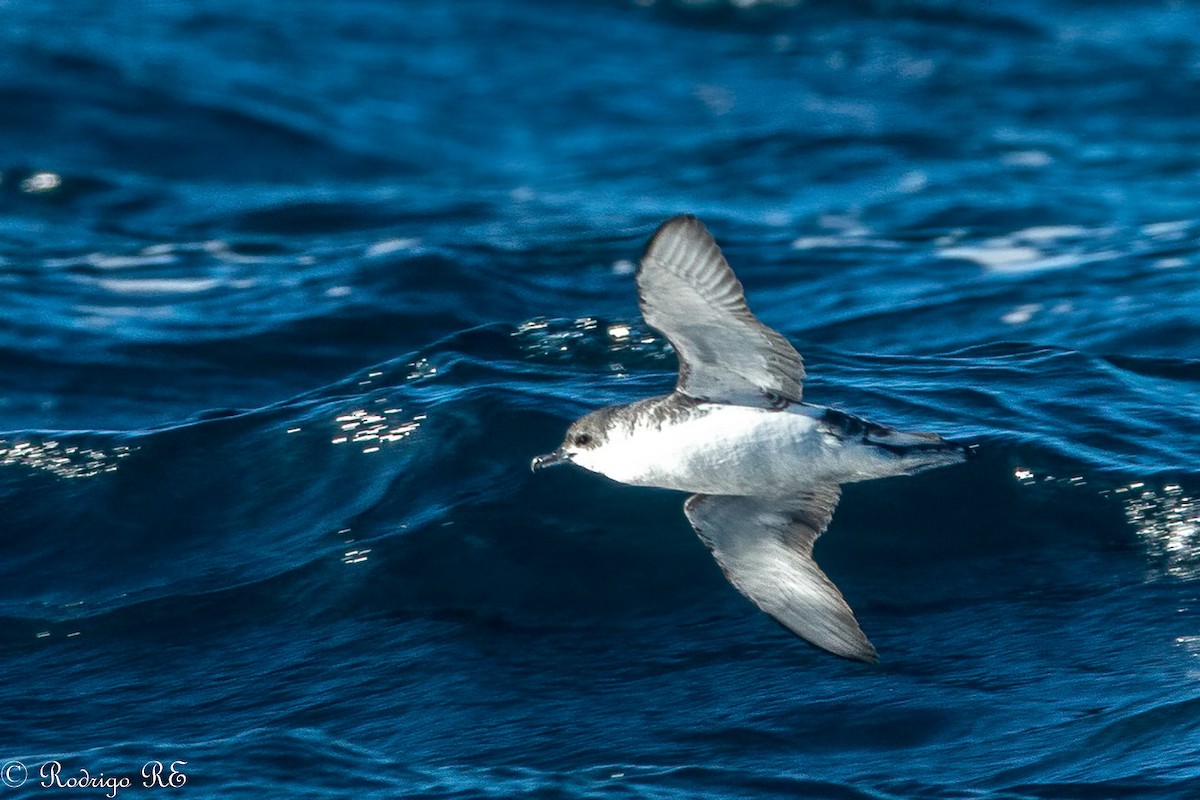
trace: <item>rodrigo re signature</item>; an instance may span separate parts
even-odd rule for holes
[[[49,761],[42,764],[38,770],[39,786],[48,789],[77,789],[82,788],[105,789],[107,798],[116,798],[120,790],[134,787],[136,779],[129,775],[107,775],[103,772],[93,773],[84,767],[74,771],[65,771],[61,761]],[[165,764],[160,761],[148,761],[140,771],[140,778],[136,784],[144,788],[179,788],[187,783],[188,777],[182,768],[187,765],[187,761],[177,760]],[[3,766],[3,784],[15,788],[25,784],[29,777],[28,769],[21,762],[11,761]]]

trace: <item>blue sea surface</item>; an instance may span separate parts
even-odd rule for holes
[[[1200,796],[1200,8],[1195,3],[919,0],[485,2],[9,0],[0,4],[0,767],[0,798],[84,796],[310,798],[1180,798]],[[697,213],[720,240],[757,316],[789,337],[807,360],[806,400],[977,446],[971,463],[911,477],[851,485],[816,553],[883,657],[874,667],[837,659],[793,637],[733,590],[685,520],[681,493],[625,487],[575,469],[530,474],[530,457],[556,447],[568,423],[588,410],[671,390],[676,357],[639,315],[632,272],[649,233],[674,213]],[[156,761],[183,774],[184,786],[143,788],[141,771]],[[67,778],[93,786],[47,785],[41,771],[56,761]]]

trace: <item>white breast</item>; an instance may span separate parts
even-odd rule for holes
[[[773,494],[808,482],[817,476],[806,473],[806,465],[815,465],[824,460],[823,450],[831,445],[818,429],[816,420],[801,408],[797,412],[769,410],[721,404],[703,404],[679,421],[655,423],[652,419],[631,429],[616,428],[602,447],[576,453],[574,461],[581,466],[624,483],[674,489],[707,494]]]

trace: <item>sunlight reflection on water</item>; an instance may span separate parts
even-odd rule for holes
[[[0,439],[0,466],[11,466],[18,465],[51,473],[66,479],[93,477],[100,474],[117,470],[119,460],[128,457],[134,449],[121,444],[108,449],[98,449],[65,443],[55,439],[13,442]]]
[[[1179,578],[1191,579],[1200,577],[1200,504],[1177,484],[1167,484],[1158,489],[1137,482],[1117,489],[1114,493],[1128,496],[1125,500],[1125,512],[1127,518],[1145,544],[1149,555],[1165,574]]]
[[[337,416],[334,421],[338,431],[331,440],[331,444],[364,444],[363,453],[379,452],[381,446],[401,441],[419,428],[426,415],[418,414],[403,422],[396,424],[393,416],[401,413],[401,408],[388,408],[380,412],[358,409]]]
[[[643,324],[620,322],[605,324],[593,317],[584,317],[574,320],[549,320],[542,318],[531,319],[521,324],[512,332],[526,356],[538,360],[573,360],[580,356],[592,355],[611,359],[608,364],[609,369],[620,376],[627,376],[629,367],[627,360],[663,361],[669,359],[673,351],[668,343]]]
[[[1135,481],[1109,489],[1102,489],[1097,493],[1103,497],[1113,497],[1120,502],[1126,519],[1145,548],[1150,578],[1164,575],[1185,579],[1200,578],[1200,503],[1178,484],[1169,483],[1156,487],[1144,481]],[[1027,467],[1016,467],[1014,477],[1023,487],[1049,483],[1074,487],[1086,487],[1089,483],[1083,476],[1061,477],[1050,474],[1037,474]]]

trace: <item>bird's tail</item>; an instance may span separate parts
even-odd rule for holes
[[[927,470],[960,463],[973,455],[973,450],[956,442],[949,441],[934,433],[918,432],[904,432],[882,427],[879,431],[869,431],[865,439],[868,443],[887,452],[900,461],[904,474],[916,474]]]

